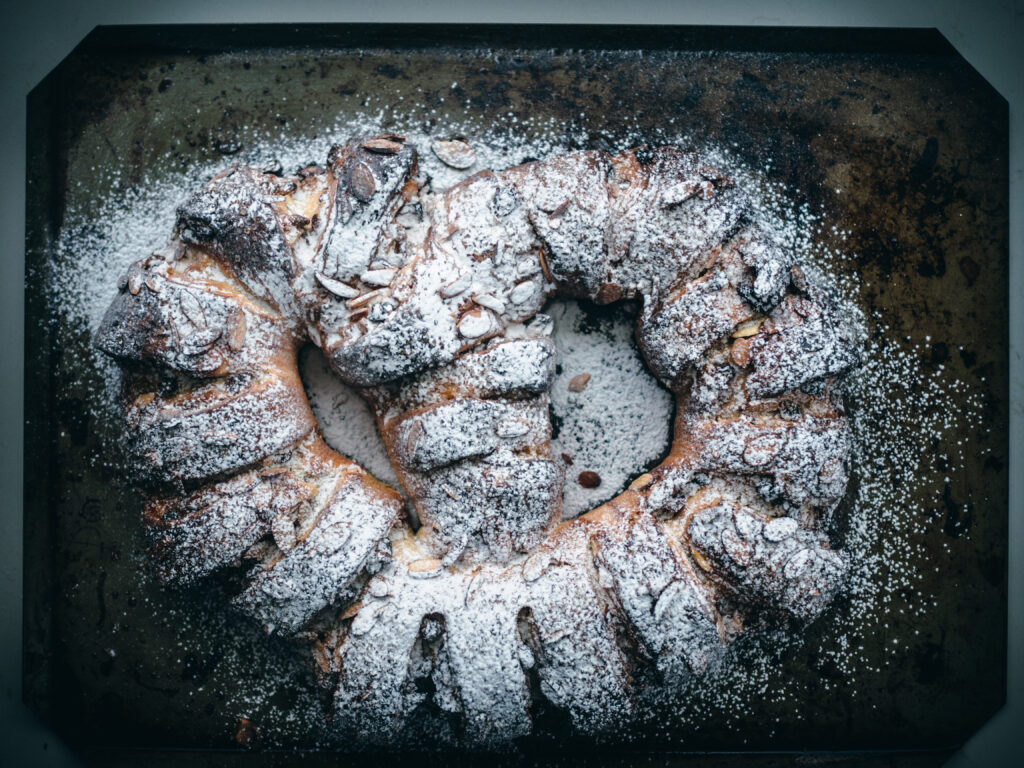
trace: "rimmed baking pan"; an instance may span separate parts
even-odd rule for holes
[[[672,141],[723,153],[779,192],[812,250],[862,317],[868,336],[866,369],[848,393],[859,444],[854,479],[832,535],[859,556],[858,584],[827,615],[795,636],[754,639],[727,659],[728,669],[681,693],[678,704],[638,727],[631,740],[600,747],[605,760],[696,752],[757,752],[768,765],[790,751],[819,751],[840,762],[869,750],[882,762],[908,749],[925,764],[956,748],[1003,703],[1005,690],[1008,352],[1008,120],[1005,103],[935,31],[743,28],[359,25],[99,27],[32,92],[29,103],[26,312],[25,695],[30,705],[81,751],[130,762],[138,749],[169,760],[181,750],[271,750],[322,750],[314,759],[336,760],[312,675],[285,641],[266,637],[228,612],[215,588],[182,593],[163,589],[146,573],[138,521],[140,499],[126,484],[116,410],[111,407],[115,370],[91,349],[91,321],[110,296],[91,275],[132,248],[130,218],[169,212],[149,209],[204,172],[236,161],[266,161],[270,152],[316,159],[344,125],[415,129],[425,135],[470,131],[484,147],[503,135],[534,152]],[[529,757],[597,748],[568,737],[525,745]]]

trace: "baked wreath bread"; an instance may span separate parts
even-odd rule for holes
[[[745,194],[699,156],[669,146],[571,153],[497,172],[483,171],[438,194],[417,176],[416,150],[399,135],[356,138],[331,150],[326,163],[286,178],[239,165],[224,171],[180,207],[171,245],[130,268],[97,336],[97,346],[123,363],[127,443],[133,480],[148,493],[144,514],[153,560],[165,581],[184,585],[225,567],[245,573],[234,604],[273,631],[307,637],[323,683],[332,691],[334,725],[359,743],[397,743],[411,718],[434,717],[438,738],[492,746],[530,733],[540,709],[562,711],[581,734],[615,730],[629,721],[643,686],[672,685],[703,671],[744,626],[814,618],[842,584],[846,565],[820,531],[846,490],[850,445],[839,378],[858,360],[854,344],[829,302],[754,214]],[[642,301],[635,337],[651,370],[676,395],[677,411],[671,455],[612,501],[573,520],[559,522],[563,467],[551,457],[548,394],[555,367],[550,320],[538,311],[553,294],[607,303],[629,298]],[[307,338],[322,349],[336,374],[365,393],[412,509],[404,516],[401,495],[325,445],[304,395],[295,355]]]

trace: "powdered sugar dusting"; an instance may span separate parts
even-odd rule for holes
[[[817,217],[788,201],[782,190],[765,188],[755,173],[735,163],[727,151],[702,148],[745,189],[760,189],[765,220],[783,225],[774,233],[811,269],[813,282],[833,286],[845,316],[868,331],[866,362],[849,381],[855,447],[853,473],[861,480],[846,516],[842,542],[850,561],[849,605],[834,619],[818,652],[831,657],[847,685],[855,684],[869,657],[858,646],[858,637],[881,631],[886,615],[894,611],[925,612],[934,596],[915,593],[915,569],[923,567],[911,535],[923,525],[925,512],[909,503],[921,488],[941,488],[934,470],[920,464],[922,436],[944,434],[976,416],[983,404],[967,383],[951,380],[943,371],[924,373],[913,341],[900,348],[873,339],[883,319],[857,317],[857,278],[842,254],[821,252],[815,242]],[[605,342],[556,331],[556,346],[567,353],[552,395],[556,414],[563,422],[552,455],[567,454],[573,459],[565,494],[565,514],[573,516],[628,482],[633,474],[659,457],[667,443],[671,397],[637,366],[637,354],[606,354]],[[58,239],[52,282],[59,310],[70,323],[84,324],[94,333],[116,289],[117,278],[133,260],[163,246],[182,198],[221,168],[209,166],[148,180],[125,200],[106,200],[99,211],[69,211]],[[692,689],[689,710],[696,730],[708,716],[739,724],[759,699],[798,709],[800,694],[773,676],[772,654],[801,644],[800,635],[779,631],[744,641]],[[394,476],[365,406],[337,384],[324,380],[322,364],[315,353],[305,365],[307,390],[327,441],[390,483]],[[528,156],[543,157],[562,151],[560,127],[500,124],[446,124],[447,131],[470,137],[478,162],[466,172],[451,168],[426,151],[420,151],[421,166],[440,190],[478,169],[508,167]],[[339,124],[334,135],[307,142],[284,136],[249,142],[246,161],[256,164],[274,158],[290,169],[324,156],[334,139],[378,130],[383,114]],[[90,406],[97,417],[108,421],[116,408],[118,369],[89,348],[89,365],[101,368],[107,388]],[[617,414],[599,405],[596,412],[573,408],[573,401],[614,393],[627,397]],[[389,127],[406,133],[409,141],[425,150],[431,137],[402,123],[402,115],[389,114]],[[281,718],[294,717],[296,732],[313,733],[319,715],[287,715],[270,707]],[[602,487],[592,491],[572,481],[584,467],[601,475]],[[575,328],[579,310],[567,305],[554,311],[555,322]],[[249,706],[268,707],[273,691],[248,691]],[[610,345],[626,345],[627,325],[613,326]],[[571,392],[568,383],[582,372],[592,376],[582,392]],[[899,428],[906,422],[915,424],[915,432]],[[605,388],[615,370],[621,377]],[[686,136],[672,142],[687,146]],[[642,144],[642,135],[626,143]],[[952,467],[964,456],[951,456]]]
[[[372,411],[358,391],[344,384],[331,372],[326,360],[318,349],[307,346],[300,355],[300,369],[310,404],[326,442],[334,449],[365,467],[371,474],[394,487],[398,487],[398,481],[383,442],[380,438]]]
[[[597,314],[571,302],[556,302],[548,311],[555,323],[553,337],[561,366],[552,386],[552,406],[557,432],[552,441],[552,456],[566,464],[566,482],[563,494],[563,518],[575,517],[617,495],[636,477],[659,461],[667,452],[670,444],[674,402],[671,394],[662,387],[646,368],[633,341],[633,313],[623,309]],[[590,489],[579,482],[579,474],[587,471],[596,472],[601,484]],[[590,377],[580,392],[570,388],[573,379],[585,375]]]

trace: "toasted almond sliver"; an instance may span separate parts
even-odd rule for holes
[[[468,272],[464,272],[455,279],[449,283],[440,290],[440,295],[444,298],[451,298],[464,292],[469,288],[472,283],[472,274]]]
[[[426,573],[438,570],[442,567],[442,563],[440,559],[434,558],[424,558],[413,561],[409,564],[408,569],[410,573]]]
[[[155,393],[151,392],[139,395],[132,404],[137,408],[142,408],[153,402],[156,397]]]
[[[502,300],[489,293],[479,293],[473,296],[473,300],[480,305],[492,310],[497,314],[503,313],[505,309],[505,305]]]
[[[763,322],[763,318],[761,319],[747,321],[741,324],[732,334],[732,338],[740,338],[749,337],[757,334]]]
[[[381,287],[389,286],[398,270],[394,268],[368,270],[361,275],[360,279],[366,284]]]
[[[650,485],[653,480],[651,473],[644,473],[638,477],[630,484],[629,489],[636,491],[641,490]]]
[[[244,311],[236,308],[231,314],[231,324],[227,339],[228,347],[234,352],[239,352],[243,348],[247,332],[247,320]]]
[[[541,553],[537,553],[527,558],[522,567],[522,572],[524,580],[528,582],[535,581],[543,575],[549,563],[549,557]]]
[[[584,390],[591,379],[591,375],[587,373],[583,373],[573,377],[568,384],[569,391],[578,393]]]
[[[396,153],[401,150],[402,146],[399,142],[377,137],[366,141],[361,144],[362,148],[375,153],[380,154],[391,155]]]
[[[510,293],[509,298],[510,302],[515,305],[523,304],[535,295],[536,291],[536,285],[533,281],[527,280],[516,285]]]
[[[359,612],[362,607],[362,602],[355,602],[346,609],[341,615],[340,619],[348,619],[353,617]]]
[[[476,153],[468,143],[457,139],[447,141],[439,140],[432,143],[431,148],[434,154],[445,164],[456,169],[469,169],[476,161]]]
[[[319,272],[315,272],[315,277],[318,283],[324,288],[332,294],[340,298],[349,299],[356,297],[359,293],[358,289],[351,286],[341,281],[326,276]]]
[[[732,345],[730,351],[730,356],[733,362],[742,368],[746,368],[750,361],[750,341],[746,338],[738,338]]]
[[[709,572],[712,570],[711,564],[709,562],[697,549],[691,549],[691,552],[695,561],[702,570]]]
[[[467,311],[459,321],[457,327],[458,331],[464,338],[473,339],[483,336],[492,329],[493,325],[492,320],[492,315],[485,309]]]
[[[385,288],[381,288],[364,294],[350,300],[346,303],[346,307],[351,310],[354,310],[384,298],[390,297],[390,292]]]
[[[537,253],[540,265],[544,275],[547,281],[552,282],[552,277],[547,265],[543,252],[543,248],[539,247]]]

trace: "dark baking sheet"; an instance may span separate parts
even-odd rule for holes
[[[925,464],[938,466],[965,435],[980,448],[919,500],[927,517],[915,542],[937,566],[920,584],[941,598],[923,617],[901,614],[897,595],[886,635],[861,639],[878,672],[859,679],[855,696],[816,651],[828,632],[819,623],[809,628],[803,653],[778,660],[780,678],[798,681],[807,696],[801,712],[766,701],[726,727],[710,720],[681,744],[657,735],[602,757],[648,753],[826,750],[837,760],[863,762],[866,749],[879,764],[937,763],[1001,706],[1005,695],[1008,349],[1007,105],[936,32],[917,30],[319,25],[282,26],[98,28],[33,92],[29,101],[26,322],[25,635],[24,691],[27,702],[83,753],[125,763],[174,759],[175,750],[235,750],[236,718],[299,707],[315,695],[311,676],[285,644],[231,618],[215,593],[168,593],[139,575],[138,499],[107,459],[121,425],[97,419],[89,404],[99,386],[95,374],[81,369],[88,330],[62,322],[45,285],[58,257],[54,245],[69,204],[88,207],[124,189],[87,189],[98,168],[119,173],[123,184],[232,151],[251,129],[315,133],[336,115],[357,111],[368,93],[405,93],[405,103],[428,114],[457,81],[464,115],[485,118],[499,111],[563,122],[567,148],[582,134],[609,143],[638,130],[653,143],[672,131],[726,146],[755,167],[771,156],[765,175],[805,194],[804,203],[849,236],[824,245],[857,256],[861,306],[880,320],[877,332],[893,345],[923,341],[920,366],[966,382],[984,399],[983,417],[965,433],[921,439]],[[234,692],[269,685],[277,698],[240,712]],[[274,739],[278,748],[317,748],[316,739],[298,729]],[[893,639],[906,649],[896,666],[886,662]],[[537,749],[557,752],[568,744],[546,744]],[[278,758],[252,755],[258,765]],[[765,765],[790,758],[764,756]]]

